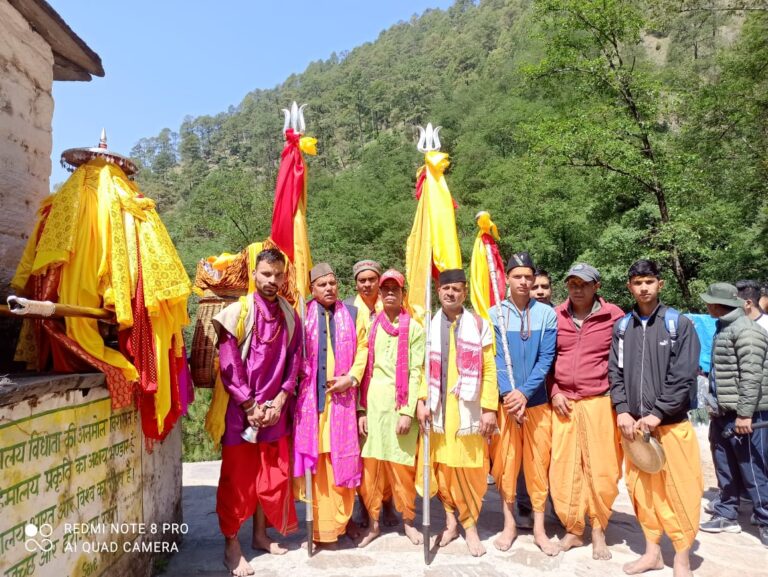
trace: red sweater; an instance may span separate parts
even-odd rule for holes
[[[616,321],[625,315],[619,307],[598,297],[602,307],[596,312],[589,315],[584,321],[581,330],[576,326],[569,312],[569,300],[556,307],[557,325],[557,335],[556,352],[550,398],[558,393],[564,394],[567,398],[576,400],[604,394],[609,390],[608,371],[608,361],[611,345],[613,328]]]

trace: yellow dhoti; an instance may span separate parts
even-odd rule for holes
[[[552,434],[552,412],[549,404],[543,404],[525,410],[526,419],[522,426],[522,462],[526,483],[526,487],[530,497],[533,512],[544,512],[549,489],[549,470],[551,454]]]
[[[627,457],[625,461],[627,487],[638,520],[647,540],[658,544],[664,532],[668,535],[676,551],[684,551],[692,546],[699,528],[701,498],[703,494],[703,483],[698,442],[694,429],[689,421],[661,426],[656,429],[656,436],[666,455],[666,462],[660,473],[652,474],[643,472],[634,466]]]
[[[316,474],[313,475],[312,489],[313,493],[313,510],[314,526],[313,541],[318,542],[336,542],[339,536],[344,535],[348,523],[353,513],[355,496],[355,488],[336,487],[329,453],[321,453],[318,458]],[[306,501],[306,495],[304,478],[298,477],[294,479],[294,490],[301,500]]]
[[[416,494],[415,483],[416,471],[415,467],[366,457],[363,461],[362,483],[359,488],[361,498],[372,519],[378,519],[383,501],[389,496],[393,497],[395,507],[401,514],[404,521],[411,521],[415,519],[415,506]]]
[[[465,529],[476,526],[482,506],[483,498],[487,490],[487,467],[479,468],[458,468],[439,463],[435,463],[435,472],[439,497],[447,513],[451,514],[457,511],[459,521]]]
[[[585,517],[589,517],[592,527],[606,528],[612,512],[611,508],[618,493],[618,483],[621,476],[622,449],[610,397],[606,395],[591,397],[571,402],[572,410],[569,416],[565,417],[552,412],[552,447],[550,471],[550,489],[555,511],[567,532],[581,536],[585,528]]]
[[[521,467],[522,459],[522,447],[523,431],[516,421],[504,410],[500,404],[497,413],[497,418],[500,434],[492,437],[490,448],[490,453],[492,460],[491,473],[495,481],[496,486],[504,502],[511,503],[515,502],[518,475]]]

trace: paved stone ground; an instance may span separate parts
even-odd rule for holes
[[[305,538],[303,530],[283,541],[290,549],[285,556],[271,556],[250,550],[251,522],[241,529],[240,542],[258,577],[302,577],[306,575],[321,577],[390,577],[395,576],[422,577],[469,577],[538,576],[559,577],[584,576],[623,577],[621,566],[642,552],[644,540],[633,514],[623,482],[606,536],[614,558],[609,561],[593,561],[589,545],[549,559],[534,545],[530,531],[522,531],[510,551],[501,553],[492,546],[493,537],[502,529],[501,505],[495,488],[491,486],[486,497],[479,530],[488,552],[483,558],[470,558],[462,538],[435,552],[431,565],[424,565],[422,546],[411,546],[400,530],[389,530],[365,549],[356,549],[350,540],[342,538],[338,552],[320,551],[310,560],[301,545]],[[180,551],[171,559],[163,577],[191,577],[195,576],[224,577],[229,573],[222,566],[223,540],[218,529],[215,501],[220,462],[184,463],[183,495],[184,521],[190,526]],[[741,516],[742,533],[713,535],[700,532],[692,560],[696,577],[732,577],[768,575],[768,550],[760,545],[755,528],[749,525],[750,509],[744,508]],[[705,499],[713,495],[714,478],[706,440],[706,429],[699,431],[705,467]],[[670,577],[673,552],[670,542],[666,538],[662,545],[665,569],[648,574],[656,577]],[[432,499],[433,531],[439,530],[444,520],[442,507],[437,499]],[[564,532],[552,515],[547,516],[548,532],[562,538]],[[302,529],[305,506],[297,503]]]

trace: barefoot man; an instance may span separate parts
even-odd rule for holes
[[[266,532],[266,521],[284,535],[296,530],[297,526],[289,468],[289,417],[286,403],[294,394],[301,353],[301,329],[298,317],[290,305],[277,293],[285,278],[285,257],[278,249],[267,249],[258,254],[254,273],[256,290],[248,299],[245,312],[240,302],[230,305],[212,320],[218,336],[221,379],[229,395],[222,446],[222,464],[217,496],[217,511],[220,527],[225,539],[225,565],[232,575],[242,577],[255,574],[253,569],[242,554],[237,535],[243,522],[253,515],[252,548],[265,550],[273,554],[284,554],[287,550],[271,541]],[[250,426],[259,429],[253,442],[246,442],[240,435]]]
[[[548,481],[551,445],[551,414],[546,385],[546,378],[554,360],[556,345],[557,319],[551,306],[543,304],[530,296],[530,289],[535,277],[535,266],[528,252],[519,252],[510,257],[506,272],[511,296],[490,310],[496,341],[496,360],[499,390],[503,403],[499,408],[498,417],[501,434],[494,437],[491,444],[492,473],[503,502],[504,530],[493,543],[499,550],[507,551],[518,535],[513,512],[518,474],[522,465],[534,516],[534,542],[547,555],[554,556],[560,553],[560,548],[547,537],[545,529],[545,508],[549,487]],[[506,339],[511,357],[513,375],[508,375],[501,339]],[[503,314],[507,334],[502,334],[501,318]]]
[[[696,385],[700,346],[692,321],[659,302],[659,293],[664,284],[657,265],[653,261],[639,260],[629,268],[628,288],[637,303],[630,315],[619,320],[614,329],[609,365],[611,397],[617,416],[617,427],[626,438],[633,439],[639,432],[652,434],[664,450],[666,461],[660,472],[650,473],[640,470],[628,457],[625,461],[625,481],[638,520],[646,539],[645,553],[636,561],[623,565],[624,572],[631,575],[664,568],[659,542],[665,532],[674,546],[673,577],[692,577],[689,555],[698,530],[703,487],[698,440],[687,415],[691,387]]]
[[[380,278],[380,291],[384,310],[376,316],[369,332],[367,369],[361,385],[361,410],[358,418],[360,434],[365,440],[362,450],[363,472],[360,496],[370,515],[370,523],[357,546],[364,547],[380,534],[379,518],[384,498],[387,494],[392,495],[396,509],[402,514],[405,534],[415,545],[422,544],[422,534],[414,527],[415,511],[415,464],[418,439],[418,428],[412,420],[415,414],[424,357],[424,332],[403,307],[405,278],[399,271],[391,269],[385,272]]]
[[[438,280],[438,295],[441,307],[430,323],[431,345],[428,377],[423,381],[417,413],[423,432],[427,419],[431,420],[430,445],[434,476],[438,494],[446,513],[446,527],[438,537],[440,546],[445,546],[459,536],[459,530],[456,515],[464,530],[467,545],[471,554],[476,557],[484,555],[486,551],[478,535],[477,524],[487,486],[488,465],[487,440],[497,429],[496,412],[498,405],[498,394],[491,328],[486,321],[463,307],[467,295],[466,276],[462,269],[441,271]],[[431,407],[426,406],[428,386],[430,390]]]
[[[593,559],[611,559],[605,539],[605,531],[618,490],[622,467],[622,452],[609,393],[608,364],[614,323],[624,315],[620,308],[602,299],[597,293],[600,287],[600,275],[596,268],[580,262],[569,270],[566,277],[569,298],[555,309],[557,317],[557,350],[550,393],[553,412],[552,423],[552,457],[550,469],[550,490],[555,511],[568,532],[559,545],[563,551],[584,545],[585,515],[591,523]]]
[[[312,473],[314,529],[313,541],[333,549],[339,537],[347,532],[352,539],[358,537],[357,528],[352,519],[356,489],[360,484],[362,471],[358,435],[357,412],[359,384],[363,377],[368,357],[366,328],[356,324],[357,309],[338,300],[338,288],[336,275],[328,263],[318,263],[310,272],[311,291],[313,299],[308,305],[304,325],[306,354],[294,417],[294,474],[302,499],[304,495],[304,475],[308,468]]]
[[[358,331],[361,324],[365,326],[367,331],[376,316],[384,309],[380,292],[380,279],[382,272],[382,268],[379,262],[369,259],[363,259],[353,264],[353,276],[355,283],[356,294],[344,300],[344,304],[356,307],[359,312],[357,319]],[[392,495],[389,487],[386,488],[383,503],[384,525],[388,527],[395,527],[399,522],[392,500]],[[369,522],[369,515],[362,498],[359,501],[358,525],[367,529]]]

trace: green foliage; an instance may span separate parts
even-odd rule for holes
[[[587,260],[602,270],[604,296],[626,307],[631,304],[625,287],[627,267],[638,257],[654,258],[665,264],[665,301],[684,309],[700,309],[697,295],[711,282],[765,277],[768,264],[768,15],[763,2],[746,0],[749,11],[734,11],[726,1],[696,0],[482,0],[459,0],[448,11],[431,10],[382,32],[376,41],[314,63],[273,89],[251,91],[238,106],[214,116],[186,117],[177,133],[168,130],[139,142],[133,152],[142,168],[138,181],[148,196],[155,198],[190,275],[200,257],[236,250],[269,234],[275,180],[282,146],[280,109],[294,100],[305,104],[309,134],[318,137],[319,155],[309,159],[308,226],[314,261],[330,261],[340,274],[345,295],[351,291],[351,263],[362,257],[377,258],[386,266],[404,267],[405,246],[416,204],[412,194],[420,156],[415,149],[417,124],[442,124],[443,149],[452,155],[446,181],[459,205],[457,223],[466,265],[476,232],[474,214],[489,209],[502,234],[501,254],[526,248],[552,275],[562,295],[561,277],[574,261]],[[184,424],[186,458],[215,458],[201,430],[208,395],[204,391]]]

